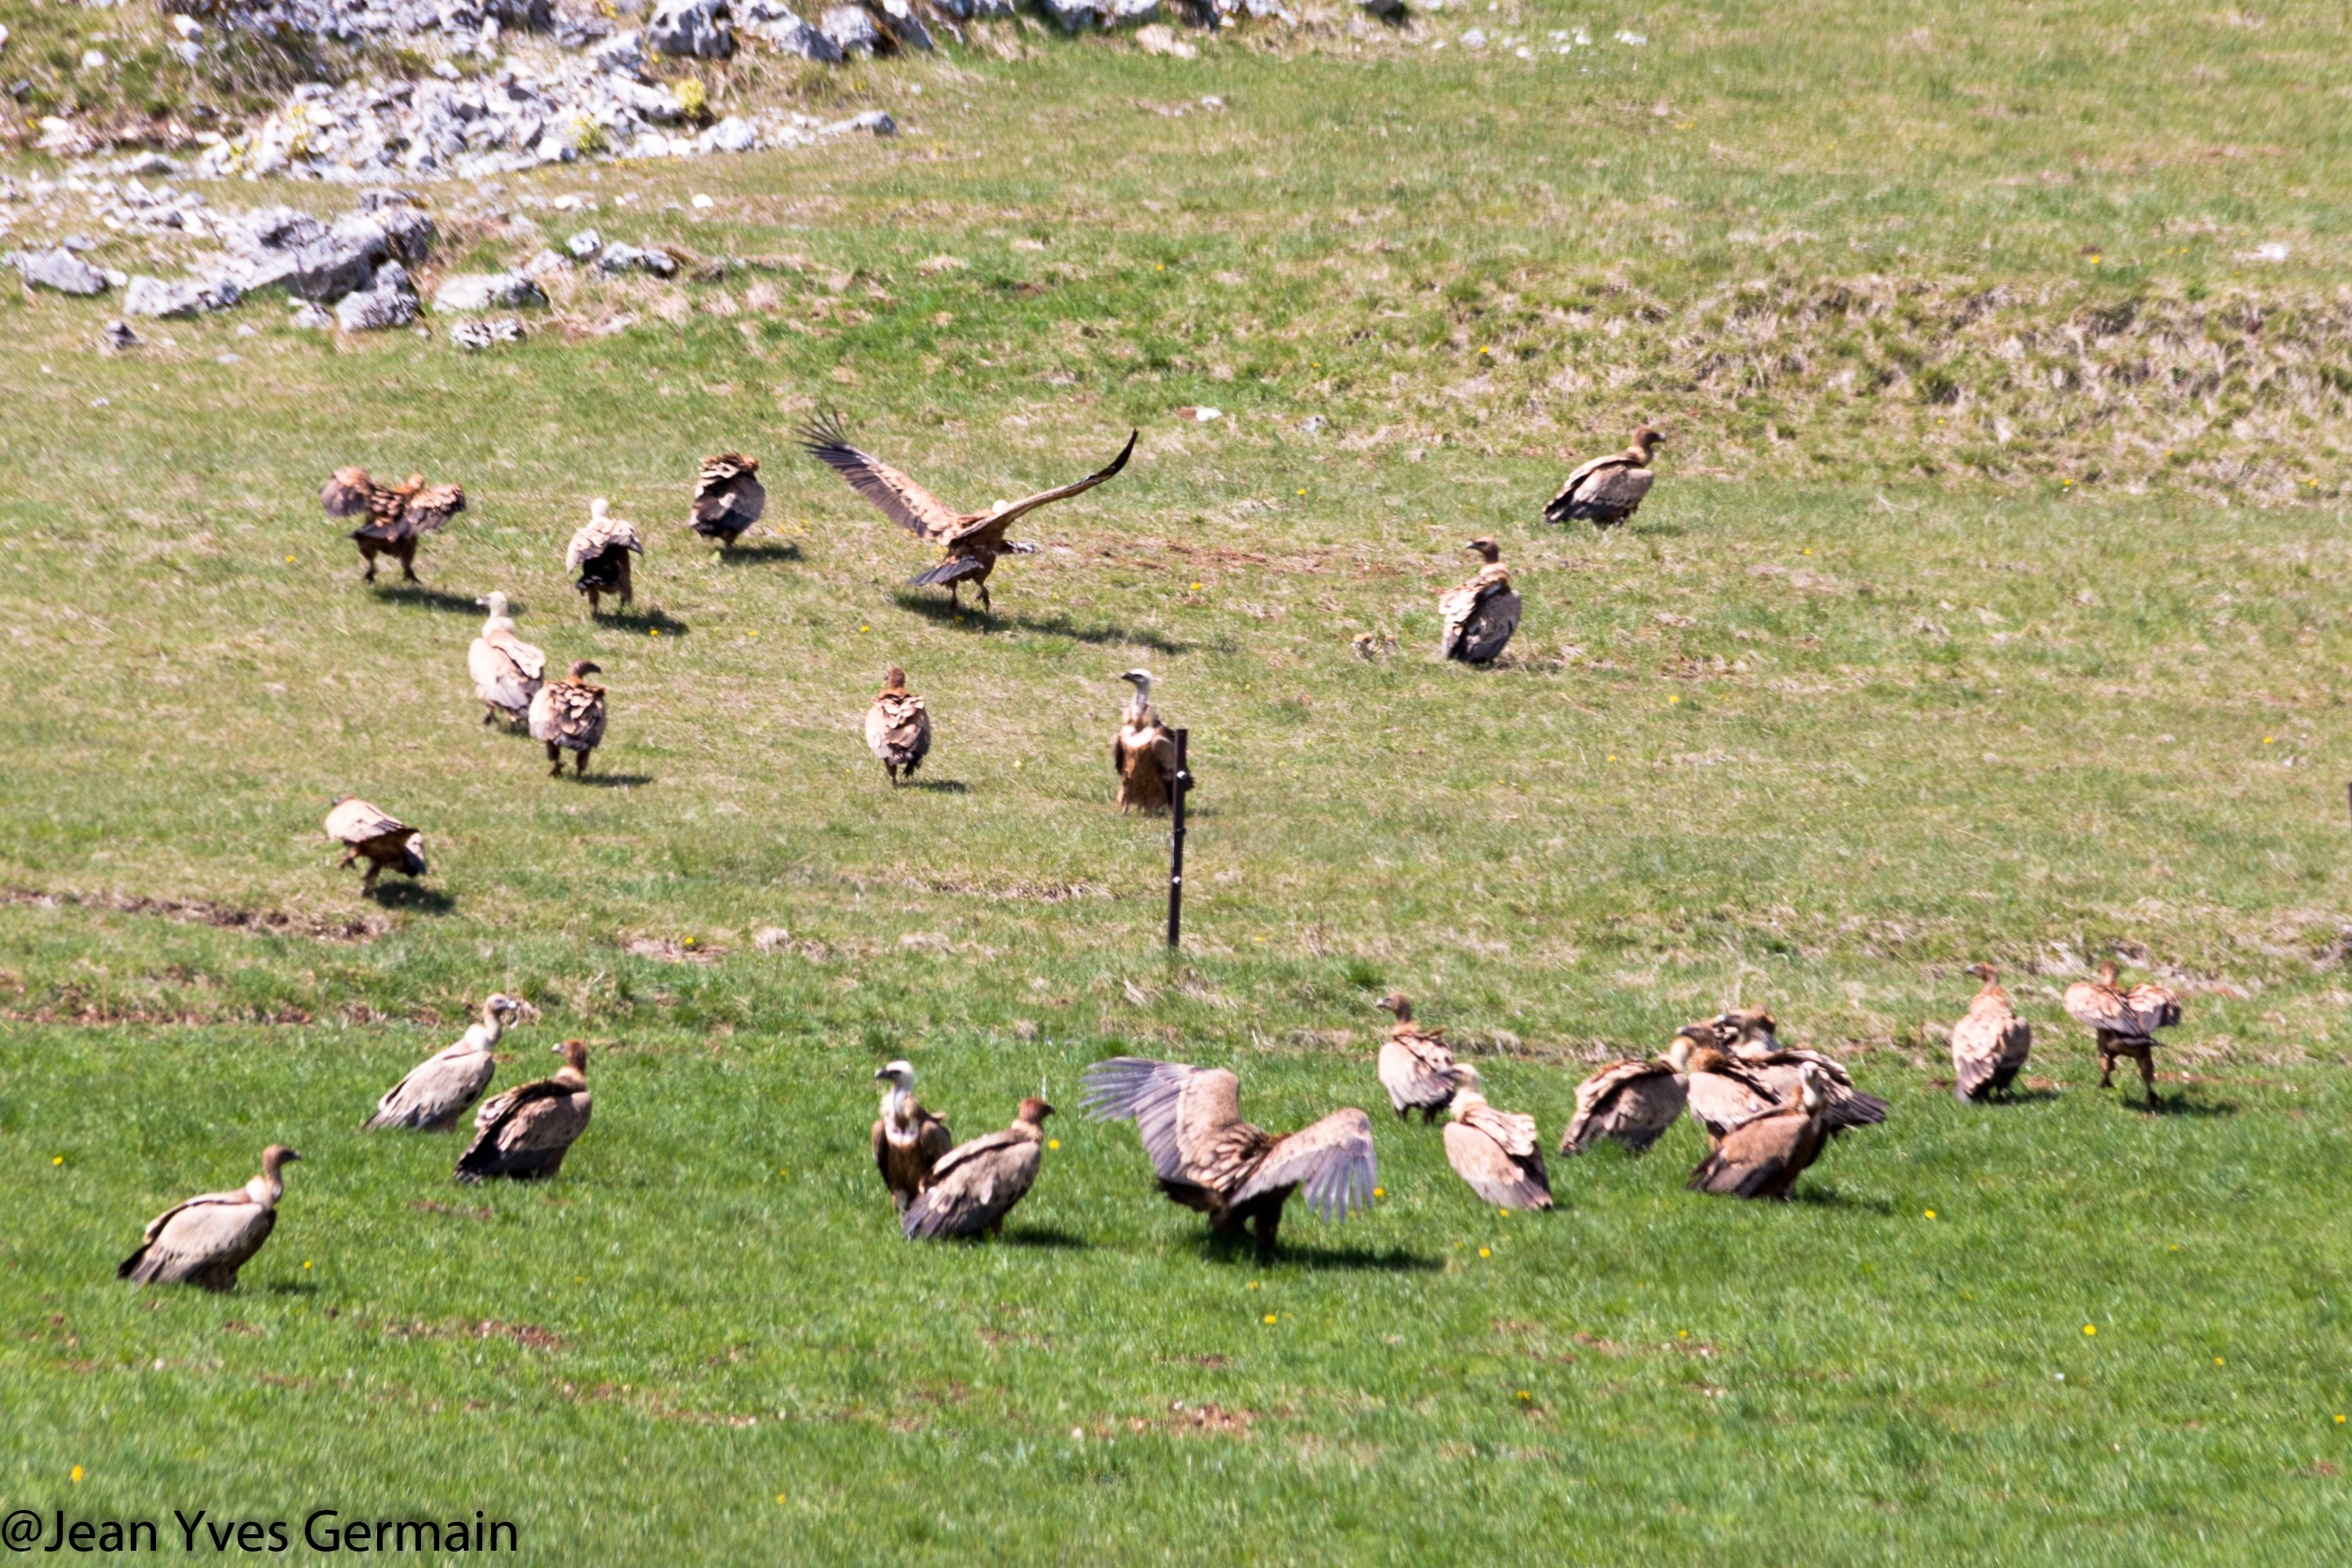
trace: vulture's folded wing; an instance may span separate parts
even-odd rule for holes
[[[2180,1021],[2181,1012],[2177,994],[2167,987],[2144,982],[2125,994],[2123,1000],[2125,1012],[2134,1024],[2134,1032],[2145,1036],[2158,1028],[2173,1026]]]
[[[828,416],[822,416],[803,426],[800,432],[805,450],[842,476],[850,486],[899,526],[933,543],[945,542],[968,521],[906,475],[849,444],[842,429]]]
[[[381,1099],[376,1111],[364,1125],[368,1128],[418,1128],[455,1116],[481,1094],[495,1074],[495,1059],[488,1052],[473,1050],[461,1044],[447,1048],[423,1061]]]
[[[1369,1207],[1377,1175],[1370,1119],[1360,1108],[1338,1110],[1306,1128],[1276,1141],[1251,1177],[1231,1201],[1237,1205],[1265,1193],[1295,1185],[1303,1187],[1308,1206],[1326,1220],[1342,1220],[1354,1209]]]
[[[1583,507],[1597,510],[1630,510],[1639,505],[1655,480],[1653,469],[1622,462],[1595,470],[1577,491],[1574,500]]]
[[[1780,1103],[1752,1083],[1724,1072],[1694,1072],[1688,1079],[1687,1104],[1693,1116],[1718,1137],[1748,1121],[1782,1109]]]
[[[993,1152],[1028,1142],[1023,1133],[1008,1129],[982,1136],[953,1148],[938,1157],[932,1168],[933,1182],[942,1180],[961,1165]]]
[[[331,812],[325,823],[325,833],[332,839],[352,846],[363,845],[389,836],[412,833],[414,829],[384,814],[367,802],[354,798],[339,804]]]
[[[1379,1057],[1379,1076],[1393,1099],[1411,1106],[1439,1104],[1450,1099],[1454,1088],[1452,1053],[1440,1041],[1426,1036],[1393,1036],[1383,1047]]]
[[[118,1267],[118,1276],[143,1282],[183,1280],[226,1258],[248,1256],[274,1226],[275,1211],[255,1203],[247,1192],[240,1190],[194,1197],[157,1217],[147,1228],[141,1249]]]
[[[1075,496],[1101,484],[1120,472],[1129,461],[1139,432],[1131,430],[1130,437],[1119,454],[1106,467],[1080,480],[1031,495],[966,526],[959,532],[969,535],[992,527],[1000,531],[1020,517],[1043,506]]]
[[[2063,1009],[2079,1024],[2096,1032],[2128,1035],[2136,1032],[2136,1024],[2123,996],[2111,988],[2091,982],[2079,982],[2068,987],[2063,997]]]
[[[1494,1112],[1484,1118],[1474,1114],[1445,1125],[1443,1140],[1450,1165],[1482,1199],[1503,1208],[1539,1207],[1549,1200],[1549,1191],[1539,1154],[1535,1152],[1532,1118],[1510,1118]],[[1524,1147],[1515,1149],[1504,1141],[1517,1130],[1509,1128],[1501,1138],[1494,1122],[1527,1121]]]
[[[961,1147],[934,1169],[932,1184],[910,1205],[902,1221],[902,1234],[908,1238],[967,1236],[982,1231],[1001,1219],[1024,1195],[1034,1183],[1042,1156],[1035,1140],[1007,1131]]]

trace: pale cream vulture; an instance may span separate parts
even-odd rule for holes
[[[585,1078],[586,1043],[576,1038],[552,1047],[566,1062],[553,1076],[514,1088],[483,1104],[476,1117],[477,1135],[457,1163],[454,1176],[461,1183],[473,1184],[493,1176],[525,1180],[553,1176],[559,1172],[569,1149],[590,1123],[592,1102]]]
[[[1719,1036],[1729,1038],[1731,1055],[1758,1076],[1780,1106],[1796,1104],[1801,1068],[1809,1064],[1821,1071],[1824,1123],[1832,1138],[1851,1128],[1884,1123],[1889,1108],[1885,1100],[1857,1089],[1847,1068],[1830,1056],[1806,1048],[1783,1047],[1776,1038],[1776,1022],[1765,1009],[1732,1010],[1715,1020]]]
[[[865,736],[870,752],[882,765],[894,787],[903,775],[911,777],[926,757],[931,742],[931,727],[924,700],[907,689],[904,669],[895,666],[888,670],[885,689],[877,695],[865,720]]]
[[[118,1266],[117,1276],[141,1284],[192,1282],[218,1292],[235,1288],[240,1268],[256,1255],[272,1233],[283,1192],[282,1165],[301,1159],[292,1148],[274,1143],[263,1151],[261,1173],[238,1189],[194,1196],[163,1212],[146,1226],[140,1248]]]
[[[467,505],[461,488],[455,484],[426,486],[421,475],[411,475],[404,483],[389,487],[376,484],[362,468],[348,468],[338,470],[320,490],[320,500],[328,517],[341,520],[365,516],[367,521],[350,533],[366,564],[363,581],[375,582],[378,553],[388,555],[400,563],[405,581],[417,581],[412,565],[420,540],[444,526]]]
[[[1756,1068],[1733,1058],[1718,1045],[1712,1022],[1685,1026],[1677,1037],[1686,1074],[1686,1095],[1690,1113],[1707,1136],[1711,1147],[1719,1145],[1724,1137],[1740,1125],[1784,1108],[1781,1100]]]
[[[2137,1063],[2147,1105],[2155,1105],[2152,1056],[2155,1029],[2177,1026],[2182,1015],[2178,994],[2165,987],[2147,982],[2125,991],[2117,985],[2117,965],[2103,963],[2096,982],[2079,982],[2068,987],[2062,1002],[2074,1020],[2093,1030],[2101,1072],[2100,1088],[2109,1088],[2116,1058],[2128,1057]]]
[[[1689,1061],[1693,1047],[1689,1037],[1678,1035],[1664,1058],[1619,1060],[1603,1065],[1580,1082],[1576,1092],[1576,1111],[1559,1145],[1561,1153],[1580,1153],[1602,1139],[1612,1140],[1633,1154],[1643,1153],[1684,1114],[1689,1104]]]
[[[698,535],[719,542],[723,549],[730,546],[763,514],[766,493],[757,476],[760,465],[756,459],[730,452],[705,458],[700,466],[691,508],[690,527]]]
[[[388,868],[412,878],[423,877],[428,870],[420,831],[398,821],[364,800],[348,795],[337,796],[324,822],[325,837],[347,847],[338,868],[348,868],[363,858],[369,864],[362,881],[362,890],[372,889],[381,873]]]
[[[877,1167],[898,1212],[903,1215],[930,1182],[935,1163],[950,1151],[953,1141],[945,1122],[920,1105],[913,1094],[914,1068],[904,1059],[892,1061],[873,1074],[876,1079],[888,1084],[880,1102],[880,1115],[872,1127],[872,1146]]]
[[[1650,466],[1654,448],[1664,439],[1661,432],[1645,424],[1635,430],[1630,445],[1624,451],[1591,460],[1577,468],[1545,509],[1546,521],[1559,523],[1587,520],[1601,529],[1622,523],[1636,512],[1652,486],[1654,475]]]
[[[1798,1098],[1793,1105],[1744,1123],[1729,1131],[1710,1155],[1695,1169],[1686,1185],[1691,1190],[1745,1198],[1788,1200],[1797,1178],[1814,1162],[1827,1140],[1824,1089],[1827,1079],[1819,1067],[1808,1061],[1799,1068]]]
[[[579,574],[573,586],[588,599],[592,617],[601,614],[602,596],[614,595],[625,609],[633,604],[633,574],[630,556],[645,554],[643,543],[635,523],[611,516],[607,500],[599,497],[591,501],[592,520],[574,532],[566,549],[565,570]]]
[[[551,777],[561,776],[562,752],[569,750],[575,754],[575,774],[584,776],[592,754],[604,740],[607,719],[606,689],[585,682],[586,675],[602,672],[600,666],[589,660],[574,660],[570,667],[569,679],[547,682],[533,698],[529,712],[529,733],[545,745]]]
[[[1122,813],[1137,809],[1150,816],[1169,810],[1177,768],[1175,738],[1149,700],[1153,679],[1149,670],[1132,669],[1118,678],[1135,687],[1134,693],[1123,714],[1120,729],[1114,737],[1112,758],[1119,782],[1117,799]]]
[[[508,1026],[523,1013],[526,1005],[503,994],[494,994],[484,1002],[478,1018],[456,1043],[427,1058],[383,1096],[373,1115],[364,1124],[367,1129],[399,1129],[436,1132],[453,1130],[460,1117],[478,1100],[496,1073],[494,1052]]]
[[[1085,1073],[1085,1106],[1094,1121],[1133,1120],[1164,1194],[1174,1202],[1206,1214],[1220,1237],[1238,1237],[1245,1226],[1253,1229],[1258,1258],[1273,1260],[1284,1202],[1303,1186],[1309,1208],[1328,1221],[1343,1220],[1352,1209],[1368,1207],[1377,1178],[1370,1120],[1360,1108],[1340,1109],[1295,1133],[1278,1137],[1242,1120],[1238,1108],[1238,1080],[1231,1071],[1122,1056],[1097,1063]]]
[[[1444,624],[1440,652],[1443,658],[1477,665],[1486,664],[1499,657],[1519,623],[1522,601],[1512,588],[1508,572],[1499,563],[1499,546],[1490,537],[1472,541],[1464,548],[1477,552],[1485,564],[1472,579],[1438,595],[1438,604]]]
[[[1443,1029],[1424,1029],[1414,1023],[1411,1002],[1399,993],[1381,999],[1374,1005],[1391,1014],[1396,1021],[1377,1056],[1378,1076],[1400,1121],[1408,1120],[1412,1110],[1422,1110],[1424,1123],[1431,1121],[1452,1102],[1455,1092],[1454,1058],[1442,1039]]]
[[[1467,1063],[1453,1068],[1457,1086],[1443,1136],[1448,1161],[1458,1175],[1486,1202],[1504,1209],[1533,1210],[1550,1208],[1553,1203],[1533,1116],[1497,1110],[1485,1098],[1478,1070]]]
[[[508,595],[495,590],[481,602],[489,611],[481,632],[469,647],[467,667],[478,699],[486,707],[482,722],[488,726],[502,719],[526,722],[531,700],[543,684],[547,661],[542,650],[519,639],[516,624],[509,615]]]
[[[1032,547],[1006,543],[1005,531],[1012,522],[1038,508],[1087,491],[1119,473],[1131,456],[1139,432],[1131,432],[1128,443],[1111,464],[1082,479],[977,512],[957,512],[906,475],[849,444],[838,423],[828,414],[805,426],[801,434],[806,451],[838,473],[854,489],[902,528],[944,551],[943,562],[911,579],[910,585],[947,585],[960,608],[960,586],[968,582],[976,586],[983,612],[992,606],[986,582],[1002,553],[1027,553]]]
[[[1965,973],[1984,982],[1981,989],[1972,1000],[1964,1017],[1951,1029],[1950,1048],[1955,1073],[1954,1097],[1965,1104],[2006,1089],[2028,1060],[2032,1041],[2031,1025],[2016,1015],[2007,992],[1999,984],[1997,968],[1988,963],[1969,965]]]
[[[1045,1100],[1034,1097],[1022,1100],[1013,1126],[958,1146],[940,1157],[931,1170],[929,1185],[904,1214],[901,1233],[908,1238],[929,1239],[997,1234],[1007,1213],[1024,1198],[1034,1184],[1042,1159],[1044,1119],[1055,1112]]]

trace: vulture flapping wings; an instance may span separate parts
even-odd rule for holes
[[[1132,431],[1122,451],[1105,468],[1079,480],[1037,492],[999,509],[981,511],[957,511],[904,473],[850,444],[835,417],[824,414],[803,427],[801,434],[806,451],[836,471],[851,487],[895,522],[925,542],[945,547],[986,534],[1000,535],[1012,521],[1043,506],[1080,494],[1115,477],[1128,463],[1139,432]]]

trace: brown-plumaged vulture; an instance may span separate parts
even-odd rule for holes
[[[531,700],[543,684],[547,659],[542,650],[520,639],[515,621],[510,617],[507,595],[494,591],[481,602],[489,611],[481,632],[469,647],[467,665],[479,700],[485,705],[484,725],[501,720],[526,722]]]
[[[496,1072],[494,1051],[507,1026],[521,1015],[525,1005],[502,994],[494,994],[483,1003],[478,1021],[468,1027],[460,1040],[426,1058],[382,1097],[374,1113],[364,1125],[368,1129],[399,1129],[436,1132],[450,1131],[484,1093]]]
[[[865,735],[870,752],[884,767],[893,786],[904,776],[911,777],[926,757],[931,742],[931,726],[923,699],[907,689],[904,669],[894,666],[888,670],[885,689],[877,695],[865,720]]]
[[[1678,1035],[1664,1058],[1618,1060],[1603,1065],[1578,1085],[1575,1112],[1559,1145],[1561,1153],[1580,1153],[1606,1138],[1636,1155],[1644,1152],[1687,1109],[1689,1102],[1688,1064],[1693,1047],[1689,1037]]]
[[[529,733],[545,745],[551,778],[562,775],[562,754],[568,750],[575,754],[575,775],[584,776],[591,755],[604,739],[607,718],[606,689],[586,682],[585,676],[602,672],[600,666],[589,660],[574,660],[570,667],[568,679],[546,682],[533,698],[529,711]]]
[[[1694,1171],[1687,1184],[1689,1190],[1748,1198],[1787,1200],[1798,1177],[1813,1163],[1827,1141],[1825,1089],[1827,1076],[1812,1062],[1801,1065],[1796,1103],[1734,1128]]]
[[[1832,1139],[1850,1128],[1884,1123],[1888,1112],[1887,1101],[1855,1089],[1849,1070],[1833,1058],[1807,1048],[1784,1047],[1776,1039],[1776,1024],[1767,1010],[1757,1008],[1728,1011],[1715,1021],[1718,1033],[1731,1039],[1730,1054],[1760,1079],[1781,1107],[1796,1104],[1801,1067],[1809,1064],[1821,1070],[1826,1132]]]
[[[1785,1108],[1781,1100],[1756,1069],[1734,1058],[1719,1045],[1712,1021],[1685,1026],[1676,1038],[1686,1076],[1686,1095],[1690,1114],[1706,1134],[1711,1147],[1719,1144],[1724,1137],[1741,1124]]]
[[[1133,696],[1122,713],[1121,726],[1114,738],[1112,759],[1119,782],[1117,799],[1122,814],[1134,809],[1151,816],[1169,810],[1177,768],[1175,737],[1149,700],[1153,679],[1148,670],[1131,669],[1118,678],[1135,687]]]
[[[1422,1110],[1424,1123],[1431,1121],[1453,1101],[1456,1088],[1454,1056],[1442,1039],[1443,1029],[1424,1029],[1414,1023],[1411,1001],[1400,993],[1383,998],[1374,1005],[1391,1014],[1396,1021],[1377,1056],[1378,1076],[1400,1121],[1407,1120],[1413,1110]]]
[[[329,517],[342,520],[363,516],[366,521],[350,532],[366,565],[363,581],[374,582],[379,553],[399,561],[405,581],[417,581],[412,564],[422,537],[443,527],[467,504],[462,489],[455,484],[426,486],[421,475],[411,475],[404,483],[387,487],[375,483],[362,468],[349,468],[338,470],[320,490],[321,505]]]
[[[565,570],[578,574],[573,586],[588,599],[592,617],[600,614],[603,595],[614,595],[624,609],[633,604],[633,575],[630,555],[646,553],[635,524],[610,515],[608,500],[599,497],[591,502],[592,520],[574,532],[566,549]]]
[[[1549,1209],[1553,1204],[1534,1117],[1498,1110],[1486,1100],[1477,1068],[1462,1063],[1454,1068],[1457,1087],[1443,1137],[1448,1161],[1460,1177],[1485,1201],[1502,1209]]]
[[[348,868],[363,858],[369,864],[362,881],[362,890],[372,889],[382,872],[388,868],[411,878],[423,877],[428,870],[420,831],[399,821],[365,801],[348,795],[337,796],[324,822],[325,836],[347,847],[338,868]]]
[[[698,535],[718,542],[723,549],[730,546],[762,515],[767,493],[758,479],[759,460],[740,454],[729,453],[705,458],[700,466],[691,509],[690,527]]]
[[[1111,464],[1082,479],[972,513],[954,510],[906,475],[851,445],[837,422],[828,414],[810,423],[800,431],[806,451],[841,475],[849,485],[898,525],[944,552],[942,563],[910,579],[910,585],[947,585],[960,608],[960,586],[968,582],[976,587],[983,612],[992,606],[986,582],[1001,554],[1029,552],[1034,547],[1007,543],[1004,533],[1011,523],[1036,509],[1087,491],[1118,474],[1130,458],[1139,432],[1131,432],[1128,443]]]
[[[592,1102],[585,1078],[586,1043],[575,1038],[553,1047],[566,1061],[554,1076],[509,1089],[482,1105],[476,1117],[476,1137],[457,1163],[455,1178],[469,1184],[495,1176],[523,1180],[555,1176],[572,1145],[590,1123]]]
[[[905,1237],[932,1239],[997,1234],[1006,1215],[1031,1190],[1040,1164],[1044,1141],[1042,1121],[1055,1111],[1045,1100],[1034,1097],[1022,1100],[1013,1126],[955,1147],[939,1159],[932,1168],[929,1185],[905,1212],[901,1227]]]
[[[283,1194],[282,1165],[301,1159],[292,1148],[274,1143],[263,1151],[261,1173],[240,1188],[194,1196],[161,1214],[146,1226],[140,1248],[118,1266],[117,1276],[141,1284],[192,1282],[218,1292],[235,1288],[240,1268],[258,1252],[274,1229],[277,1207]]]
[[[1472,579],[1438,595],[1438,603],[1444,624],[1440,652],[1443,658],[1483,666],[1499,657],[1520,621],[1521,600],[1512,587],[1507,570],[1499,563],[1499,547],[1491,537],[1471,541],[1465,548],[1476,552],[1485,564]]]
[[[913,1094],[914,1068],[904,1059],[892,1061],[876,1071],[874,1078],[887,1083],[871,1134],[875,1162],[897,1210],[903,1215],[929,1183],[936,1163],[951,1150],[952,1139],[945,1122],[920,1105]]]
[[[1586,520],[1603,529],[1624,521],[1636,512],[1651,488],[1654,475],[1650,466],[1654,448],[1664,439],[1661,432],[1644,424],[1634,432],[1631,444],[1624,451],[1587,462],[1576,469],[1544,510],[1547,521],[1558,523]]]
[[[2016,1015],[2007,992],[1999,984],[1998,969],[1989,963],[1970,964],[1965,973],[1984,982],[1963,1018],[1951,1028],[1950,1047],[1955,1074],[1955,1098],[1967,1104],[2006,1089],[2028,1060],[2032,1041],[2031,1025]]]
[[[1368,1207],[1377,1178],[1370,1120],[1360,1108],[1337,1110],[1298,1131],[1279,1137],[1242,1120],[1238,1108],[1238,1080],[1231,1071],[1122,1056],[1097,1063],[1086,1072],[1084,1104],[1092,1120],[1133,1120],[1163,1194],[1172,1201],[1207,1215],[1219,1237],[1236,1237],[1250,1226],[1261,1261],[1274,1258],[1283,1205],[1295,1190],[1305,1188],[1308,1207],[1328,1221],[1342,1220],[1353,1209]]]
[[[2147,1105],[2155,1105],[2153,1064],[2154,1030],[2178,1025],[2182,1016],[2179,996],[2168,988],[2147,982],[2125,991],[2118,986],[2116,964],[2102,963],[2096,982],[2077,982],[2063,993],[2063,1005],[2074,1021],[2093,1030],[2101,1072],[2100,1088],[2110,1087],[2115,1062],[2120,1058],[2131,1058],[2138,1066]]]

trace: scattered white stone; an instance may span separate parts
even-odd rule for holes
[[[1620,30],[1615,35],[1615,42],[1631,47],[1645,47],[1649,41],[1646,35],[1628,30]]]
[[[457,275],[444,279],[436,289],[433,300],[436,310],[470,314],[494,309],[508,309],[547,304],[546,296],[531,279],[517,270],[498,273]]]
[[[2261,245],[2245,258],[2273,263],[2287,261],[2291,256],[2290,247],[2284,243],[2271,242]]]
[[[592,228],[574,233],[565,241],[565,248],[572,258],[582,260],[593,258],[604,247],[604,241],[597,231]]]
[[[62,247],[43,251],[9,253],[0,257],[0,264],[16,268],[28,288],[43,288],[71,295],[90,296],[104,292],[109,284],[105,275]]]
[[[480,352],[497,344],[520,342],[527,334],[521,320],[511,317],[460,321],[449,331],[449,342],[465,352]]]
[[[109,58],[103,51],[93,48],[85,51],[80,58],[80,68],[85,70],[102,70],[109,65]]]
[[[661,0],[645,29],[645,45],[671,57],[725,59],[733,58],[738,45],[731,26],[732,14],[728,0]]]

